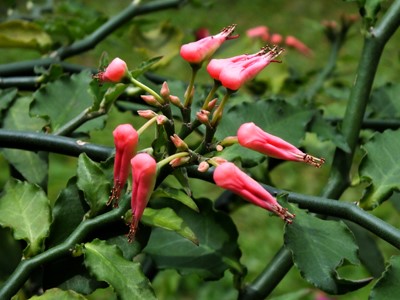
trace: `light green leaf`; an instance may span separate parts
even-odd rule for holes
[[[48,164],[47,159],[47,155],[43,153],[38,153],[16,149],[11,149],[3,148],[2,151],[8,162],[13,165],[18,172],[22,174],[24,178],[30,182],[42,185],[43,187],[47,176]],[[32,100],[30,97],[22,97],[17,99],[8,111],[3,121],[3,129],[19,130],[40,131],[45,126],[45,122],[39,118],[34,118],[29,116],[29,106]]]
[[[50,47],[52,42],[50,36],[37,25],[31,22],[20,20],[10,20],[0,24],[0,47],[12,47],[27,48],[36,49],[40,51],[46,50]]]
[[[397,299],[400,292],[400,256],[392,256],[387,267],[381,278],[377,281],[372,290],[370,294],[370,300],[391,299]]]
[[[78,178],[77,183],[78,188],[84,193],[86,202],[89,204],[90,208],[89,217],[93,216],[100,212],[105,207],[109,197],[111,189],[111,181],[107,173],[106,168],[99,163],[93,161],[84,153],[80,155],[78,160],[77,177]]]
[[[25,257],[34,255],[42,251],[44,238],[48,237],[51,220],[49,200],[43,191],[36,185],[11,179],[5,186],[4,193],[0,199],[0,226],[12,228],[15,239],[19,240],[24,239],[28,245],[24,252]]]
[[[200,199],[197,203],[200,213],[194,211],[183,205],[178,202],[169,203],[168,206],[173,207],[176,212],[188,225],[198,238],[199,245],[197,246],[187,239],[175,232],[157,228],[153,229],[148,243],[144,251],[150,255],[158,268],[163,269],[174,268],[184,275],[187,274],[196,274],[202,278],[211,279],[217,279],[222,277],[225,270],[230,268],[236,273],[243,274],[244,270],[239,261],[241,253],[237,243],[238,233],[235,226],[230,218],[224,214],[213,210],[211,201],[204,199]],[[157,203],[152,202],[155,207]]]
[[[286,226],[284,237],[285,245],[292,253],[294,263],[299,270],[302,276],[316,287],[325,291],[331,294],[342,294],[359,288],[368,283],[370,279],[359,281],[352,281],[339,278],[336,269],[342,265],[345,260],[352,264],[360,264],[357,255],[358,248],[351,232],[343,222],[322,220],[305,212],[294,206],[289,206],[289,211],[295,214],[296,216],[292,224]]]
[[[39,296],[34,296],[28,299],[33,300],[51,300],[55,299],[60,300],[83,300],[87,299],[86,297],[74,291],[70,290],[63,290],[58,288],[55,288],[47,290],[41,295]]]
[[[372,209],[376,207],[381,203],[389,198],[394,191],[398,191],[400,188],[400,165],[398,162],[400,158],[400,130],[392,131],[393,130],[388,130],[382,133],[377,133],[369,142],[365,144],[364,149],[366,153],[359,167],[359,173],[362,180],[370,183],[365,192],[360,202],[360,206],[365,209]]]
[[[93,242],[84,244],[85,265],[97,280],[104,281],[111,285],[119,296],[120,299],[136,299],[140,300],[145,299],[147,300],[156,299],[149,280],[143,274],[140,263],[129,261],[124,259],[118,247],[114,245],[108,245],[105,241],[95,240]]]
[[[166,201],[169,199],[177,200],[178,201],[192,209],[198,212],[199,210],[196,204],[192,198],[187,195],[184,191],[170,187],[161,187],[163,188],[159,188],[152,194],[152,198],[167,198]]]
[[[147,207],[144,211],[141,221],[145,224],[149,226],[162,228],[173,231],[188,239],[194,243],[194,244],[198,244],[198,240],[196,236],[192,230],[188,226],[183,219],[176,214],[173,209],[167,207],[159,209],[154,209]]]
[[[31,114],[37,115],[45,118],[53,131],[57,130],[62,126],[74,119],[86,109],[90,108],[93,104],[93,96],[89,91],[89,86],[92,79],[88,69],[78,74],[74,74],[71,76],[65,76],[42,87],[34,93],[34,100],[31,106]]]

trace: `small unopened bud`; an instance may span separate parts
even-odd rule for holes
[[[183,108],[183,106],[180,100],[180,98],[174,95],[170,95],[170,98],[169,99],[171,103],[179,108]]]
[[[189,162],[190,158],[191,157],[187,156],[185,157],[179,157],[172,160],[169,164],[173,167],[175,168],[180,166],[188,162]]]
[[[163,115],[157,115],[156,121],[158,125],[163,125],[170,120],[165,116]]]
[[[147,119],[151,119],[156,116],[157,116],[157,113],[153,112],[155,111],[149,110],[138,110],[137,112],[139,116],[140,116]]]
[[[166,81],[164,81],[161,88],[160,93],[161,97],[166,101],[168,102],[169,100],[170,95],[170,91],[168,85]]]
[[[229,137],[225,137],[224,139],[219,142],[219,146],[220,145],[224,147],[232,146],[233,145],[237,143],[238,143],[238,139],[237,136],[227,136]]]
[[[170,136],[171,141],[173,142],[176,148],[180,151],[187,151],[189,149],[187,144],[176,134],[172,135],[174,136]]]
[[[217,151],[219,152],[223,151],[224,147],[221,145],[217,145],[216,148]]]
[[[206,124],[206,125],[210,124],[209,121],[209,116],[210,112],[206,110],[202,110],[196,113],[197,118],[202,124]]]
[[[275,45],[279,45],[283,42],[283,38],[281,34],[275,33],[271,35],[270,40],[271,44]]]
[[[221,164],[227,162],[227,160],[221,157],[216,156],[210,159],[210,160],[216,163],[217,164]]]
[[[217,102],[218,98],[216,98],[212,100],[208,103],[207,108],[208,111],[212,111],[214,109]]]
[[[200,172],[205,172],[209,169],[210,165],[205,161],[203,161],[198,165],[198,169],[196,169]]]
[[[150,95],[141,95],[142,100],[146,102],[148,104],[152,106],[159,107],[163,106],[157,101],[157,100],[154,96]]]

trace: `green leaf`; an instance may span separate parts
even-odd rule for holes
[[[97,214],[103,209],[104,209],[108,200],[110,194],[111,188],[110,170],[107,169],[103,164],[97,163],[93,161],[83,152],[78,158],[77,179],[78,177],[77,184],[78,188],[84,193],[86,201],[90,207],[89,217],[95,216]]]
[[[47,290],[41,295],[39,296],[34,296],[28,299],[33,300],[51,300],[55,299],[60,300],[86,300],[87,298],[82,295],[71,290],[65,290],[67,291],[58,288],[55,288]]]
[[[382,276],[376,283],[372,289],[369,300],[392,299],[397,299],[400,292],[400,256],[394,256],[390,258],[389,264],[386,269]]]
[[[8,108],[12,100],[14,99],[18,92],[18,89],[14,88],[10,88],[6,89],[0,89],[0,113],[4,110]],[[1,117],[1,113],[0,115]]]
[[[139,67],[131,71],[131,75],[135,78],[137,78],[149,70],[164,57],[162,56],[157,56],[141,63]]]
[[[47,50],[51,46],[52,42],[50,37],[37,25],[31,22],[20,20],[11,20],[1,23],[0,24],[0,47],[14,47],[36,49],[40,51]]]
[[[360,206],[365,209],[372,209],[376,207],[381,203],[389,198],[394,191],[398,191],[400,187],[400,165],[398,164],[400,149],[400,130],[392,131],[393,130],[388,130],[382,133],[377,133],[364,147],[366,154],[362,160],[359,169],[359,173],[362,180],[370,183],[365,192],[360,202]]]
[[[129,261],[124,259],[118,247],[114,245],[108,245],[105,241],[95,240],[93,242],[84,244],[85,265],[94,277],[98,280],[104,281],[111,285],[119,296],[120,299],[155,299],[155,296],[149,281],[142,272],[140,263]]]
[[[170,187],[162,187],[164,188],[159,188],[155,191],[153,192],[152,197],[153,198],[167,198],[166,201],[169,199],[177,200],[178,201],[192,209],[198,212],[199,210],[196,204],[192,198],[187,195],[184,191]]]
[[[37,115],[45,118],[53,131],[57,130],[61,127],[75,118],[86,109],[90,108],[93,104],[93,97],[89,90],[89,86],[92,79],[88,70],[81,72],[81,73],[63,77],[42,87],[34,93],[34,100],[31,106],[31,114]]]
[[[167,207],[159,209],[154,209],[147,207],[144,211],[141,221],[145,224],[149,226],[162,228],[173,231],[184,237],[188,239],[195,244],[198,244],[198,239],[194,233],[181,217],[178,216],[173,209]]]
[[[369,106],[372,110],[372,116],[375,118],[395,118],[400,117],[400,104],[397,100],[398,96],[400,93],[400,84],[387,83],[386,85],[374,89],[371,95]]]
[[[358,248],[351,232],[342,221],[330,221],[322,220],[307,213],[292,205],[289,208],[290,212],[297,215],[292,224],[286,226],[284,237],[285,245],[292,253],[294,263],[299,270],[302,276],[316,287],[325,291],[331,294],[342,294],[352,290],[358,289],[368,283],[370,279],[363,281],[351,281],[339,278],[336,269],[343,264],[345,260],[353,264],[360,264],[357,255]]]
[[[44,239],[48,236],[51,220],[49,200],[43,191],[36,185],[11,179],[5,186],[3,195],[0,199],[0,226],[12,228],[15,239],[19,240],[24,239],[28,245],[24,251],[24,257],[32,256],[42,251]]]
[[[48,165],[47,158],[47,154],[41,152],[37,153],[31,151],[27,151],[16,149],[11,149],[3,148],[2,151],[8,162],[28,181],[34,183],[44,186],[47,176]],[[3,122],[3,129],[38,131],[44,127],[45,123],[44,121],[38,118],[29,117],[29,106],[32,100],[30,97],[21,97],[16,100],[9,110],[8,110]]]
[[[83,196],[83,193],[78,190],[77,183],[77,178],[73,177],[68,182],[66,188],[62,190],[57,199],[52,210],[53,220],[51,227],[50,235],[47,241],[48,247],[54,246],[64,241],[76,228],[82,221],[88,208]]]
[[[184,275],[189,274],[196,274],[201,277],[207,279],[218,279],[222,277],[225,270],[230,268],[233,272],[243,274],[244,272],[243,268],[239,261],[241,253],[237,243],[238,233],[235,226],[229,216],[223,213],[213,210],[211,201],[204,199],[200,199],[197,203],[201,213],[197,213],[191,209],[177,202],[169,203],[168,206],[172,206],[176,212],[188,225],[193,231],[197,237],[199,242],[198,246],[175,232],[157,228],[153,229],[148,243],[144,251],[149,254],[159,269],[174,268]],[[153,201],[152,204],[157,205]]]

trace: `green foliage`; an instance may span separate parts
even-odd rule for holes
[[[399,292],[400,286],[400,261],[399,256],[393,256],[389,261],[389,263],[386,269],[381,278],[377,281],[372,290],[370,296],[370,300],[381,299],[391,299],[396,298]]]

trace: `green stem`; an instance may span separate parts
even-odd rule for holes
[[[193,92],[195,79],[198,71],[200,69],[201,65],[193,64],[191,64],[191,70],[192,70],[190,79],[189,84],[185,93],[185,97],[184,106],[186,108],[190,108],[192,104],[193,96]]]
[[[146,85],[137,80],[131,76],[130,76],[129,80],[135,85],[148,93],[154,97],[159,103],[163,105],[165,101],[164,100],[159,94],[152,89]]]
[[[221,85],[220,81],[214,80],[214,82],[213,86],[204,102],[203,106],[202,107],[203,110],[208,110],[208,107],[209,103],[213,98],[217,90]]]
[[[230,97],[235,91],[228,89],[227,90],[227,91],[218,107],[213,114],[213,117],[210,123],[211,123],[211,126],[215,128],[218,124],[222,117],[224,108],[226,104]]]
[[[189,156],[191,154],[188,152],[180,152],[169,156],[166,158],[162,160],[157,163],[158,169],[162,169],[165,165],[169,164],[172,160],[177,158]]]
[[[156,122],[157,118],[157,116],[154,117],[149,120],[138,129],[137,132],[139,136],[153,124]]]

